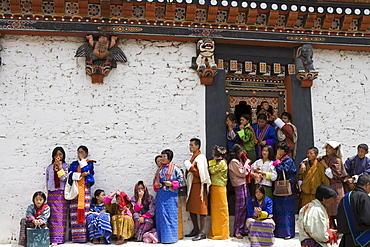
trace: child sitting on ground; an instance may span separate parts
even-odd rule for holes
[[[29,205],[26,211],[26,218],[22,218],[20,224],[20,228],[19,245],[26,246],[27,242],[26,229],[29,228],[36,228],[34,227],[46,228],[47,226],[47,222],[50,216],[50,207],[45,203],[46,201],[46,196],[42,191],[39,191],[35,192],[32,199],[33,203]]]
[[[109,238],[112,234],[112,230],[110,222],[110,215],[107,211],[104,201],[106,197],[104,190],[99,189],[94,192],[94,198],[92,198],[92,203],[90,206],[90,210],[87,214],[86,219],[88,234],[89,238],[93,244],[109,244],[110,242]]]
[[[127,194],[121,191],[122,190],[118,190],[112,194],[107,196],[104,200],[105,205],[106,204],[107,208],[112,215],[112,219],[111,224],[112,224],[113,234],[117,236],[117,240],[116,245],[120,245],[124,243],[126,239],[131,239],[134,235],[134,222],[132,216],[132,205],[130,199]],[[116,207],[110,207],[109,205],[112,201],[115,196],[116,200]]]

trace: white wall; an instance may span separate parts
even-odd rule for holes
[[[205,141],[205,87],[201,85],[195,71],[189,68],[196,49],[194,43],[154,41],[120,40],[117,44],[125,53],[129,61],[125,64],[121,63],[104,80],[105,84],[91,84],[91,77],[85,74],[84,58],[74,58],[75,51],[85,40],[81,38],[22,36],[2,35],[0,43],[5,48],[0,53],[4,64],[0,67],[0,184],[2,188],[0,210],[0,243],[8,243],[19,236],[19,221],[36,190],[45,190],[45,168],[50,162],[52,149],[60,144],[66,150],[68,163],[76,159],[76,148],[81,144],[90,148],[90,158],[97,160],[96,169],[96,183],[92,189],[103,188],[109,193],[118,188],[123,189],[131,196],[134,185],[140,178],[150,185],[155,171],[154,157],[167,147],[175,152],[174,162],[180,164],[189,157],[188,140],[196,136]],[[370,52],[362,52],[327,50],[315,50],[314,65],[320,73],[312,88],[312,96],[315,146],[321,147],[325,140],[338,140],[344,142],[344,157],[355,154],[357,145],[362,142],[368,143],[369,117],[369,92]],[[184,211],[185,233],[190,230],[191,225],[188,214]]]
[[[326,140],[331,140],[343,142],[343,159],[356,154],[357,152],[356,148],[358,144],[363,143],[370,145],[369,133],[370,125],[370,95],[370,52],[334,50],[315,50],[314,59],[314,64],[317,71],[319,71],[319,77],[314,81],[312,89],[312,97],[314,128],[314,136],[315,144],[324,155],[325,151],[321,149]]]
[[[140,178],[150,186],[156,169],[153,158],[164,149],[169,148],[175,152],[174,162],[182,165],[184,159],[189,158],[188,142],[191,137],[199,137],[204,140],[204,129],[205,87],[200,84],[199,79],[194,70],[190,69],[192,56],[196,55],[195,43],[155,41],[121,40],[117,44],[125,53],[129,61],[125,64],[121,63],[104,80],[104,84],[91,84],[91,77],[85,74],[84,58],[74,58],[77,48],[85,42],[84,38],[21,36],[4,35],[0,39],[0,44],[5,48],[0,53],[4,64],[0,67],[0,178],[2,190],[0,197],[0,243],[8,243],[19,236],[19,219],[24,216],[27,205],[31,203],[32,194],[39,189],[45,191],[45,168],[50,163],[52,148],[61,145],[65,148],[68,164],[77,158],[76,150],[79,145],[86,145],[90,151],[90,158],[97,160],[95,182],[92,190],[103,188],[109,193],[119,188],[125,191],[132,197],[134,185]]]

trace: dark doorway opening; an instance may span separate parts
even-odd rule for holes
[[[241,115],[246,114],[252,116],[252,107],[246,103],[248,102],[244,100],[241,100],[236,106],[235,104],[235,109],[234,113],[237,119],[237,123],[240,123],[240,119]]]

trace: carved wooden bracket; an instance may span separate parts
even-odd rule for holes
[[[196,69],[201,80],[201,84],[206,85],[211,85],[213,81],[213,77],[217,74],[217,64],[215,63],[214,54],[215,44],[213,40],[211,39],[200,39],[197,43],[198,56],[196,60],[197,69],[196,67]]]
[[[311,87],[313,83],[313,80],[317,78],[319,73],[315,70],[313,63],[313,49],[312,45],[308,44],[304,44],[297,49],[295,60],[296,73],[297,79],[301,81],[302,82],[301,87]]]
[[[205,68],[204,70],[200,69],[199,71],[198,69],[198,74],[200,77],[202,86],[203,85],[212,85],[213,81],[213,77],[217,74],[218,70],[217,68]]]
[[[297,74],[297,78],[302,81],[301,87],[312,87],[313,83],[313,80],[317,78],[319,73],[317,72],[310,72],[308,73],[302,72]]]
[[[76,53],[75,57],[86,57],[86,73],[92,76],[92,83],[103,83],[103,78],[108,75],[112,68],[117,68],[117,62],[127,62],[127,58],[123,52],[120,48],[116,46],[117,36],[110,37],[106,34],[101,34],[96,42],[92,35],[86,35],[88,42],[79,47]]]

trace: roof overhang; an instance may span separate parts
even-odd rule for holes
[[[316,1],[315,3],[303,1],[246,1],[218,0],[143,0],[137,1],[57,0],[45,2],[38,0],[6,0],[9,4],[8,9],[4,3],[0,9],[0,34],[50,35],[61,36],[82,36],[104,32],[124,38],[161,40],[194,41],[204,37],[211,38],[220,43],[264,45],[265,46],[295,47],[299,46],[303,43],[310,43],[316,48],[358,50],[370,51],[370,0],[340,1]],[[66,7],[75,6],[74,13]]]

